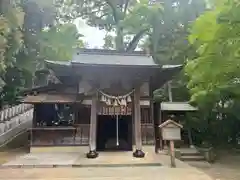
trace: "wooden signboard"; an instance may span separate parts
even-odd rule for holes
[[[163,140],[181,140],[181,131],[182,125],[179,124],[171,120],[169,120],[165,122],[159,126],[161,128],[162,136]]]
[[[181,131],[182,125],[179,124],[172,120],[167,120],[166,122],[162,123],[159,127],[161,128],[162,136],[163,140],[170,140],[170,153],[171,163],[171,167],[176,167],[175,158],[175,154],[174,141],[177,140],[181,140]]]

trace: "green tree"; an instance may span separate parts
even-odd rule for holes
[[[186,59],[196,56],[195,49],[192,45],[188,43],[189,27],[190,29],[191,24],[205,9],[205,5],[204,1],[200,0],[193,0],[188,2],[184,0],[179,0],[173,1],[163,0],[162,5],[164,10],[162,14],[162,19],[161,23],[155,20],[153,31],[150,35],[145,41],[143,45],[143,49],[150,49],[155,61],[160,64],[185,64]],[[188,90],[186,87],[188,80],[183,71],[182,73],[178,74],[171,83],[173,97],[173,101],[188,101],[190,97]],[[165,86],[154,93],[157,101],[169,101],[167,86]]]
[[[15,55],[20,51],[23,46],[23,38],[22,40],[23,35],[21,31],[23,23],[23,18],[24,14],[22,10],[16,3],[12,2],[1,1],[0,8],[1,6],[0,29],[0,74],[3,74],[8,66],[13,66],[15,62],[16,64],[16,59]]]
[[[0,23],[0,29],[1,33],[0,38],[0,82],[1,104],[14,102],[19,91],[21,89],[25,87],[31,87],[35,85],[34,81],[36,78],[36,72],[40,69],[44,68],[44,59],[59,60],[71,60],[72,51],[74,47],[81,47],[84,43],[79,39],[80,35],[78,34],[76,26],[72,23],[65,23],[59,19],[58,14],[61,9],[53,4],[53,1],[21,0],[16,0],[14,1],[0,1],[0,8],[1,12]]]
[[[211,142],[219,145],[224,143],[225,145],[230,143],[236,145],[239,138],[238,130],[240,126],[239,120],[239,116],[236,110],[239,106],[239,67],[240,63],[239,56],[239,39],[238,35],[240,30],[239,21],[240,10],[239,1],[229,0],[214,1],[213,8],[200,16],[193,24],[189,38],[189,42],[194,46],[197,52],[197,56],[188,60],[185,69],[185,71],[189,78],[188,85],[191,95],[191,101],[199,107],[202,113],[202,121],[205,125],[205,135]]]
[[[194,45],[197,49],[198,57],[187,62],[186,71],[189,77],[188,87],[192,94],[192,101],[202,103],[207,99],[214,102],[232,97],[239,96],[239,72],[238,68],[240,64],[239,57],[239,39],[238,35],[239,31],[238,17],[240,8],[237,4],[237,1],[227,1],[223,0],[217,2],[216,7],[212,10],[205,13],[196,20],[191,31],[191,34],[189,38],[190,43]]]
[[[59,24],[52,27],[48,29],[42,31],[39,36],[39,40],[40,48],[39,52],[40,56],[44,59],[57,60],[67,61],[72,59],[74,48],[83,46],[82,40],[78,39],[82,36],[78,33],[76,26],[71,23],[67,23],[69,24]]]
[[[72,1],[71,5],[68,4],[68,7],[64,14],[71,18],[76,17],[80,17],[87,20],[88,25],[102,29],[104,29],[108,32],[114,32],[116,35],[114,41],[114,45],[118,51],[133,51],[137,46],[139,42],[147,33],[152,31],[152,21],[156,19],[156,17],[160,20],[161,14],[163,10],[161,4],[157,3],[150,5],[148,0],[138,0],[140,1],[132,0],[128,0],[124,1],[120,0],[80,0],[76,1]],[[126,42],[126,36],[131,36],[131,41],[127,42],[127,46],[125,46]],[[76,10],[71,12],[73,13],[69,13],[69,9],[70,7]],[[65,1],[63,0],[60,2],[62,3]]]
[[[104,43],[103,48],[106,49],[114,49],[114,40],[113,36],[112,36],[108,34],[106,34],[104,38]]]
[[[13,1],[0,1],[0,15],[1,13],[0,20],[0,107],[2,103],[7,97],[11,102],[10,94],[15,95],[16,93],[16,88],[12,88],[14,83],[18,85],[22,82],[18,79],[20,75],[18,70],[14,67],[19,64],[16,57],[19,52],[23,49],[23,37],[22,30],[24,13],[22,9],[18,6],[17,2]],[[12,78],[8,77],[11,71],[13,74]]]

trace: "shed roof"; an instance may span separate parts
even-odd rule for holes
[[[161,105],[161,110],[164,111],[197,111],[197,108],[196,108],[192,106],[187,102],[162,102]]]
[[[158,126],[161,128],[165,127],[170,124],[172,124],[176,126],[177,127],[182,128],[184,127],[180,124],[170,119],[166,121],[160,125]]]
[[[56,94],[40,93],[42,94],[34,95],[28,95],[23,98],[22,98],[21,102],[24,103],[32,103],[30,104],[39,103],[69,103],[76,102],[80,102],[82,101],[77,99],[77,95],[71,94]]]

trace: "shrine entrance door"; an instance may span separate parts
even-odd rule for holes
[[[120,114],[115,111],[115,113],[109,113],[111,110],[106,113],[101,113],[98,115],[97,122],[97,151],[132,151],[132,117],[131,113],[124,113]]]

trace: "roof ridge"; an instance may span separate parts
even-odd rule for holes
[[[88,54],[95,55],[93,54],[100,55],[114,55],[131,56],[148,56],[145,51],[140,51],[124,52],[115,50],[99,49],[91,49],[81,48],[77,48],[76,50],[76,54]]]

